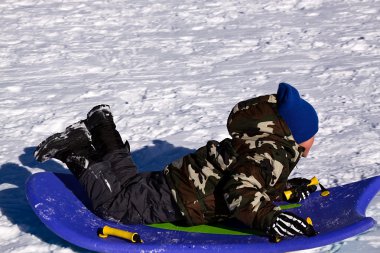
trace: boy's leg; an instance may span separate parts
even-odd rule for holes
[[[124,216],[120,221],[126,224],[147,224],[169,222],[173,222],[183,220],[183,217],[173,197],[164,175],[162,171],[139,173],[128,181],[124,190],[121,195],[124,199],[128,199],[127,209]]]
[[[128,208],[128,199],[125,195],[125,183],[137,174],[137,168],[131,157],[129,143],[124,144],[113,120],[113,116],[108,105],[99,105],[92,108],[88,113],[85,122],[87,128],[91,134],[91,141],[97,153],[101,158],[101,162],[91,165],[79,179],[80,182],[84,187],[92,203],[93,209],[97,214],[105,218],[110,218],[120,220],[125,214]]]
[[[69,169],[85,188],[87,194],[92,202],[94,209],[98,209],[107,208],[103,205],[113,200],[118,192],[120,192],[122,184],[137,173],[137,169],[131,157],[129,149],[129,144],[125,149],[120,136],[116,130],[112,118],[112,113],[109,121],[102,120],[103,113],[93,110],[100,107],[95,107],[92,111],[92,117],[89,117],[91,125],[97,127],[93,133],[99,134],[93,137],[88,129],[86,120],[83,120],[66,128],[64,132],[55,134],[49,137],[38,145],[34,154],[38,161],[43,162],[49,159],[54,158],[59,160],[65,163]],[[99,151],[95,149],[93,143],[94,138],[101,150]],[[111,151],[105,155],[104,152]],[[116,213],[116,217],[121,216]],[[95,115],[98,119],[94,118]]]
[[[94,211],[99,215],[105,218],[111,218],[119,220],[125,215],[126,210],[127,200],[122,196],[125,182],[136,175],[137,169],[132,160],[129,149],[125,148],[115,150],[102,158],[104,159],[91,159],[94,155],[89,132],[82,121],[66,128],[64,132],[55,134],[49,137],[38,146],[35,152],[35,156],[37,160],[42,162],[52,158],[58,159],[66,164],[69,169],[78,180],[84,188],[91,202]]]
[[[101,105],[93,108],[89,113],[87,119],[79,123],[80,127],[68,127],[65,132],[51,136],[39,145],[35,153],[36,159],[42,161],[52,158],[58,159],[65,163],[84,187],[87,194],[91,200],[94,211],[99,215],[105,218],[112,218],[127,223],[148,223],[181,220],[181,215],[162,174],[154,172],[142,175],[137,173],[137,169],[131,157],[128,142],[124,145],[114,123],[108,106]]]
[[[102,105],[104,104],[93,107],[88,113],[85,123],[87,128],[91,134],[92,142],[95,148],[100,154],[103,158],[107,154],[111,153],[112,151],[124,148],[124,144],[120,135],[116,128],[110,108],[108,105]]]
[[[103,159],[104,162],[108,162],[110,165],[109,169],[111,170],[111,171],[116,177],[120,182],[122,184],[123,184],[128,180],[136,175],[138,170],[133,160],[129,150],[128,148],[121,148],[123,149],[118,149],[104,156]]]
[[[179,209],[174,200],[165,178],[162,172],[151,172],[138,174],[121,184],[117,177],[110,170],[111,162],[104,161],[93,165],[88,169],[85,172],[79,180],[84,187],[91,200],[95,213],[101,217],[107,219],[112,219],[127,224],[146,224],[178,221],[183,219]]]
[[[84,188],[91,202],[92,207],[95,213],[101,217],[110,219],[111,218],[119,221],[124,215],[125,211],[124,208],[111,208],[112,203],[114,202],[116,197],[118,196],[122,189],[122,185],[120,181],[111,170],[111,163],[107,161],[103,161],[92,165],[86,170],[84,172],[79,179],[79,181]]]
[[[124,144],[119,133],[116,129],[116,126],[113,120],[113,116],[109,106],[107,105],[97,105],[88,112],[86,121],[85,122],[87,127],[91,134],[92,142],[97,151],[102,158],[102,161],[107,161],[111,163],[110,169],[120,181],[122,184],[128,179],[137,174],[137,168],[131,157],[129,142],[127,140]]]

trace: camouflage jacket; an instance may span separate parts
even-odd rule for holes
[[[251,228],[262,230],[267,228],[278,210],[272,202],[280,199],[281,194],[285,188],[288,176],[297,163],[304,149],[295,142],[288,127],[277,111],[276,95],[267,95],[240,102],[232,110],[228,118],[227,127],[232,138],[227,138],[220,142],[211,140],[205,146],[200,148],[195,152],[173,162],[166,167],[164,171],[168,183],[174,197],[189,225],[206,224],[230,218],[236,218]]]

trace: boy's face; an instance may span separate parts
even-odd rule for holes
[[[299,144],[301,146],[305,148],[305,150],[302,155],[303,157],[307,157],[308,154],[314,142],[315,138],[315,136],[314,136],[308,140],[304,142]]]

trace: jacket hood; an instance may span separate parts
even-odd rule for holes
[[[290,153],[292,162],[296,163],[304,150],[304,148],[298,145],[285,121],[278,112],[276,95],[266,95],[239,102],[232,110],[228,118],[227,127],[230,135],[234,138],[244,140],[248,145],[249,143],[251,149],[258,147],[264,142],[270,142],[285,149]]]

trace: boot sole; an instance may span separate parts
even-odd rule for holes
[[[110,108],[110,106],[105,104],[101,104],[99,105],[98,105],[94,107],[89,111],[87,115],[87,119],[89,118],[95,113],[99,111],[102,111],[102,113],[105,111],[111,114],[112,115]]]
[[[94,107],[88,112],[86,121],[85,122],[87,128],[90,132],[96,127],[106,123],[106,124],[110,124],[110,123],[114,124],[113,120],[113,116],[109,105],[103,104]],[[111,118],[111,120],[108,119]]]

